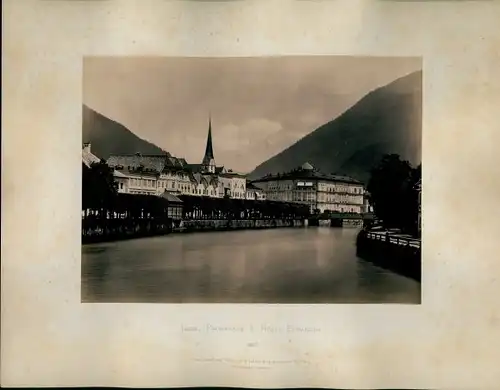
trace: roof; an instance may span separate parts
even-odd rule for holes
[[[246,178],[247,175],[245,174],[232,171],[228,171],[226,172],[221,172],[220,175],[221,177],[232,178],[230,177],[235,177]]]
[[[164,154],[149,155],[135,154],[130,155],[124,154],[111,155],[106,162],[112,167],[121,166],[125,168],[131,168],[136,169],[141,166],[145,169],[160,172],[171,169],[185,169],[187,164],[185,159],[172,156],[167,152]]]
[[[309,170],[307,171],[314,170],[314,167],[309,163],[307,162],[303,164],[301,168],[304,170]]]
[[[136,169],[142,166],[144,169],[153,170],[159,172],[163,170],[167,162],[168,155],[148,155],[135,154],[131,155],[112,155],[108,158],[107,162],[111,167],[120,166],[130,169]]]
[[[190,164],[186,163],[185,166],[185,168],[193,172],[201,172],[203,165],[204,164]],[[224,166],[220,166],[215,168],[215,173],[217,174],[224,173],[225,171]]]
[[[217,186],[219,182],[219,178],[218,176],[214,174],[209,174],[195,173],[191,175],[192,179],[192,181],[196,182],[198,184],[203,184],[206,186],[210,185],[215,186]]]
[[[183,201],[176,196],[168,192],[165,192],[160,196],[170,202],[175,203],[183,203]]]
[[[246,189],[249,190],[262,191],[262,189],[250,182],[249,181],[246,185]]]
[[[152,171],[143,171],[137,170],[121,169],[119,170],[115,169],[116,172],[120,172],[122,174],[126,177],[148,177],[157,178],[158,176],[158,172]]]
[[[326,174],[318,171],[313,168],[313,170],[309,169],[310,164],[306,163],[302,167],[282,174],[268,175],[263,177],[259,179],[253,180],[252,183],[281,180],[305,180],[309,179],[316,180],[322,180],[326,181],[348,183],[361,185],[361,182],[351,177],[347,176],[330,174]],[[306,169],[303,168],[305,165]]]
[[[98,163],[102,160],[90,152],[86,151],[87,150],[82,149],[82,162],[88,167],[89,167],[94,163]]]
[[[186,167],[189,170],[193,172],[200,172],[201,170],[202,164],[187,164]]]
[[[185,159],[171,156],[167,158],[166,163],[166,167],[183,168],[187,165],[187,163]]]
[[[206,187],[209,183],[209,182],[205,176],[200,173],[194,173],[193,175],[194,179],[197,184],[204,184]]]
[[[209,178],[208,179],[209,183],[213,186],[217,186],[219,183],[219,177],[216,175],[211,175],[209,176],[205,176]]]
[[[114,169],[113,175],[116,177],[125,178],[128,176],[119,171],[115,170]]]

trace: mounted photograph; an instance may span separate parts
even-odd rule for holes
[[[87,57],[83,58],[81,254],[81,303],[246,303],[281,304],[421,304],[422,95],[422,58],[416,57],[305,56],[268,57]]]

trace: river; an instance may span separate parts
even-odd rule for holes
[[[356,256],[355,240],[358,230],[352,229],[318,227],[223,232],[183,233],[164,236],[82,246],[82,302],[247,303],[404,303],[419,304],[421,299],[421,285],[417,282],[366,262]]]

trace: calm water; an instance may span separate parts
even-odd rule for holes
[[[110,243],[82,246],[82,302],[124,302],[255,303],[420,303],[420,283],[374,266],[355,256],[355,238],[358,230],[310,227],[302,228],[180,234]]]

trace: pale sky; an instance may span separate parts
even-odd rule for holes
[[[216,163],[238,171],[249,172],[256,166],[292,144],[321,125],[335,118],[372,90],[407,74],[423,69],[419,58],[403,58],[315,56],[309,57],[204,58],[120,57],[102,57],[84,58],[83,102],[91,108],[124,125],[140,137],[150,141],[178,157],[184,157],[190,163],[200,163],[203,156],[207,133],[209,112],[212,117],[213,144]]]

